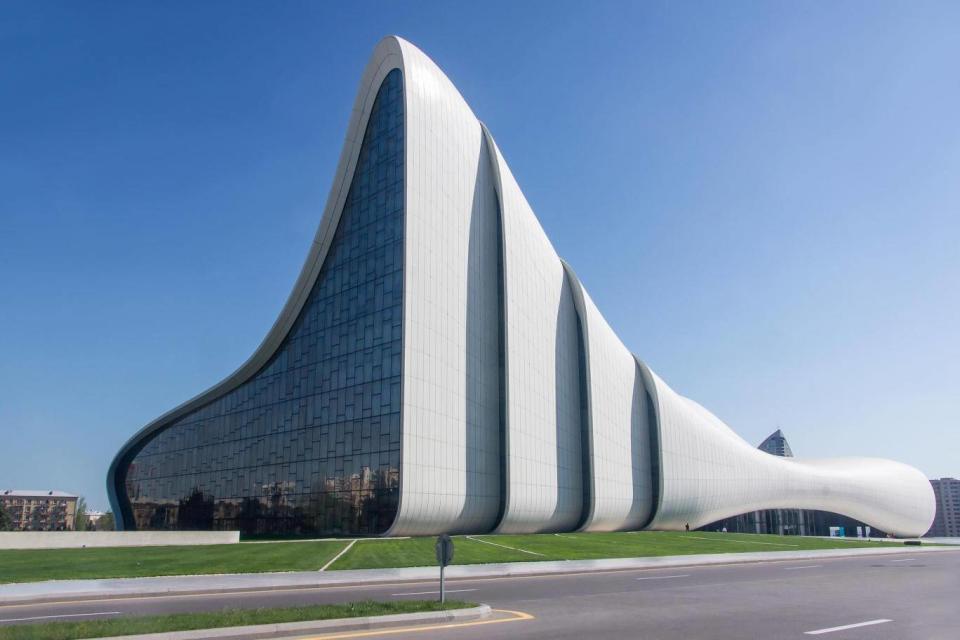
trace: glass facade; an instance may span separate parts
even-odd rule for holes
[[[742,533],[817,536],[831,536],[831,527],[844,527],[847,537],[857,537],[858,526],[864,536],[869,529],[869,535],[875,537],[886,537],[888,533],[875,527],[869,527],[866,523],[837,513],[815,510],[783,509],[772,509],[747,513],[714,522],[704,526],[699,530],[710,531],[724,531]]]
[[[402,75],[396,68],[387,75],[378,91],[366,129],[356,169],[331,247],[302,311],[279,349],[256,375],[230,392],[171,423],[135,449],[120,478],[126,527],[140,529],[238,529],[247,534],[330,534],[371,535],[384,532],[393,521],[398,507],[401,439],[401,401],[404,234],[404,112]]]

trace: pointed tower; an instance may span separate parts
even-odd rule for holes
[[[781,429],[778,429],[767,437],[757,448],[772,455],[783,457],[793,457],[792,451]]]

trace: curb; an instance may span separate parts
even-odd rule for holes
[[[288,591],[335,587],[375,587],[387,584],[436,581],[438,577],[437,567],[388,568],[325,572],[298,572],[128,578],[0,584],[0,605],[37,604],[67,600],[78,601],[126,598],[240,593],[256,591]],[[908,547],[893,547],[796,551],[748,552],[609,559],[544,561],[467,565],[452,565],[447,568],[447,578],[451,580],[503,577],[530,576],[740,564],[786,561],[960,551],[958,547]]]
[[[472,608],[430,612],[423,612],[326,620],[215,628],[133,635],[105,637],[99,640],[198,640],[214,638],[229,638],[246,639],[279,637],[329,632],[380,629],[404,626],[414,623],[431,623],[458,622],[482,619],[491,616],[491,609],[488,605],[482,604]]]

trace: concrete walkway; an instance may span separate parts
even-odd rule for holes
[[[415,567],[409,568],[267,573],[201,575],[90,580],[69,580],[26,583],[0,584],[0,604],[125,597],[241,591],[271,590],[434,580],[438,578],[438,567]],[[535,575],[715,565],[879,555],[957,552],[958,548],[925,546],[836,549],[810,551],[774,551],[590,560],[540,561],[495,564],[455,565],[447,568],[448,579],[528,575]]]

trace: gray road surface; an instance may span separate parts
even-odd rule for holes
[[[768,639],[791,638],[934,640],[960,640],[960,553],[946,553],[759,563],[752,564],[527,577],[448,580],[449,596],[533,615],[534,619],[389,634],[390,638],[452,638],[461,639],[530,638],[572,639],[621,638],[652,640],[664,638]],[[245,593],[174,596],[0,606],[0,625],[56,620],[81,620],[139,614],[282,606],[370,599],[436,598],[437,583],[409,582],[389,585],[278,590]],[[822,630],[863,623],[872,624],[833,631]]]

